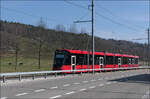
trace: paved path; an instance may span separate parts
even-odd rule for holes
[[[109,99],[115,98],[113,99],[120,98],[126,98],[124,99],[130,98],[149,99],[150,89],[150,74],[149,70],[145,69],[141,70],[137,70],[123,71],[101,73],[89,74],[85,73],[81,75],[79,75],[71,76],[73,75],[56,77],[57,78],[52,77],[51,79],[44,79],[32,81],[24,82],[24,81],[13,83],[11,83],[1,84],[1,97],[0,99],[7,99],[11,98],[16,99],[16,98],[21,99],[21,98],[26,99],[30,98],[31,99],[35,98],[36,99],[40,99],[47,98],[45,99],[65,98],[63,99],[69,98],[67,99],[74,98],[83,98],[87,99],[98,98],[102,99],[105,98],[111,98]]]

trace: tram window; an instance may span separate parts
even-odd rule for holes
[[[127,57],[123,57],[123,64],[128,64],[128,58]]]
[[[87,63],[87,55],[77,55],[77,65],[86,65]]]
[[[72,64],[75,64],[75,57],[73,57],[72,60]]]
[[[132,64],[132,61],[130,57],[128,60],[128,64]]]
[[[65,65],[70,65],[71,63],[71,56],[70,55],[66,55],[65,58],[64,66]]]
[[[87,55],[82,55],[84,56],[83,60],[83,64],[86,65],[87,65]]]
[[[81,65],[82,63],[82,58],[78,55],[76,55],[77,60],[75,61],[77,61],[77,65]]]
[[[100,64],[103,64],[103,58],[100,59]]]
[[[58,54],[57,53],[56,58],[64,58],[64,55],[62,54]]]
[[[118,57],[116,55],[115,60],[115,64],[118,64]]]
[[[93,55],[90,55],[89,60],[89,64],[92,65],[92,59],[93,61],[92,56]]]
[[[133,58],[132,60],[132,64],[135,64],[135,60]]]
[[[136,57],[135,62],[135,64],[138,64],[138,59]]]
[[[63,65],[64,64],[68,65],[71,64],[71,60],[69,56],[68,52],[56,50],[55,52],[55,56],[54,61],[55,66],[59,67]],[[68,59],[68,57],[69,57],[69,58]]]
[[[111,65],[113,65],[113,56],[106,56],[106,64]]]
[[[95,55],[95,65],[99,65],[99,57],[101,56]]]
[[[64,55],[62,54],[56,54],[55,57],[55,64],[60,65],[62,65],[64,60]]]
[[[100,55],[95,55],[94,58],[94,63],[95,65],[99,65],[99,59]],[[90,55],[89,60],[89,64],[92,65],[92,59],[93,61],[92,56],[93,55]]]

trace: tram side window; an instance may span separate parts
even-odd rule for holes
[[[123,64],[128,64],[128,58],[127,57],[123,57]]]
[[[96,55],[94,57],[94,63],[95,65],[99,65],[99,57],[100,56]],[[93,59],[92,60],[92,55],[90,55],[89,60],[89,64],[92,65]]]
[[[85,53],[83,56],[83,65],[87,65],[87,55]]]
[[[135,64],[138,64],[138,59],[136,57],[135,62]]]
[[[106,64],[111,65],[113,65],[113,56],[106,56]]]
[[[87,55],[81,55],[83,54],[79,55],[81,54],[77,55],[77,65],[86,65],[87,63]]]
[[[135,64],[135,59],[132,58],[131,61],[132,64]]]
[[[74,56],[73,58],[72,56],[72,64],[75,64],[75,60],[76,61]]]
[[[118,58],[120,57],[115,56],[115,64],[118,64]]]
[[[128,64],[132,64],[132,59],[130,58],[128,58]]]
[[[101,56],[95,55],[95,60],[94,64],[97,65],[99,65],[99,57]]]
[[[95,65],[99,65],[99,58],[104,56],[96,55],[94,57],[94,63]],[[93,61],[92,56],[93,55],[90,55],[89,62],[90,65],[92,65],[92,59]]]
[[[65,65],[70,65],[71,63],[71,56],[70,55],[66,55],[65,58],[64,66]]]
[[[92,56],[93,55],[90,55],[89,60],[89,64],[92,65],[92,59],[93,61]]]

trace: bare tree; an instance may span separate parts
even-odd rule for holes
[[[75,33],[79,32],[78,31],[76,25],[77,24],[71,24],[70,27],[70,32]]]
[[[39,41],[38,54],[38,67],[40,70],[41,66],[41,51],[42,45],[44,41],[44,39],[43,41],[40,34],[39,37],[36,39]],[[38,25],[39,29],[39,34],[43,31],[41,30],[46,28],[46,24],[42,17],[41,17]]]
[[[16,25],[16,29],[15,33],[16,31],[15,36],[15,70],[17,70],[18,62],[18,58],[19,48],[18,35],[18,29]]]
[[[38,27],[42,28],[46,28],[46,23],[42,17],[41,16],[39,23],[38,22]]]
[[[55,27],[56,31],[64,31],[65,33],[66,29],[65,26],[61,24],[56,25],[56,29]]]

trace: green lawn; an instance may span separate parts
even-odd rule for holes
[[[1,64],[0,71],[1,73],[8,72],[24,72],[39,71],[45,71],[52,70],[52,66],[53,62],[51,58],[51,60],[47,58],[42,59],[41,57],[41,67],[39,70],[38,65],[38,59],[36,58],[29,58],[19,57],[18,59],[17,68],[16,65],[15,58],[14,56],[6,56],[8,57],[4,56],[6,57],[1,57]],[[16,71],[15,68],[15,66],[16,67]],[[19,64],[22,63],[24,64]]]

